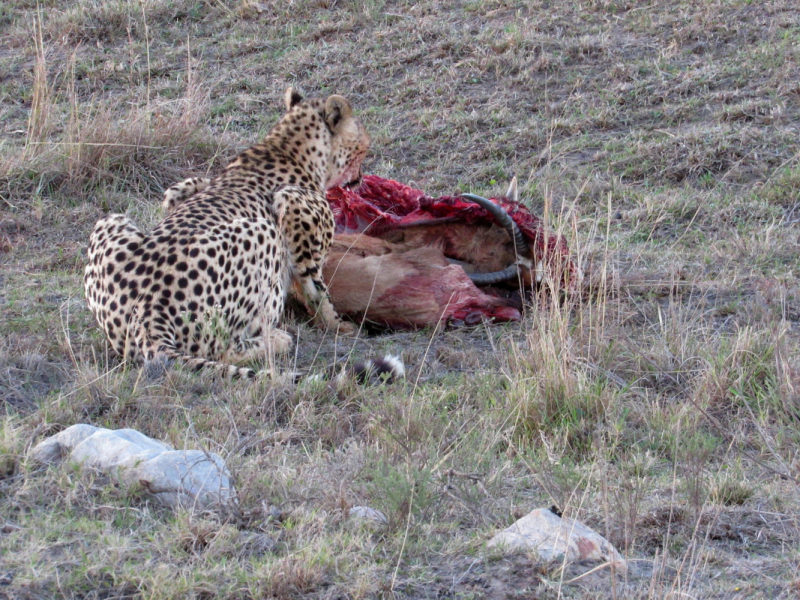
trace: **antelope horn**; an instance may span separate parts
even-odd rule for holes
[[[519,195],[518,190],[517,179],[516,175],[513,176],[508,189],[506,192],[505,197],[515,202],[519,202]]]
[[[500,205],[496,204],[485,198],[472,194],[461,194],[462,197],[476,203],[492,215],[495,219],[508,233],[514,242],[516,255],[529,258],[532,254],[529,244],[517,225],[504,209]]]
[[[476,285],[490,285],[518,277],[518,264],[514,264],[501,271],[486,273],[472,273],[468,274],[471,281]]]

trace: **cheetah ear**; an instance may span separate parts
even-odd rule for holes
[[[303,99],[301,94],[293,87],[289,87],[286,91],[284,96],[286,108],[287,112],[295,106],[300,103]]]
[[[332,95],[327,100],[325,104],[325,120],[331,132],[334,132],[340,124],[351,116],[353,111],[350,104],[344,97],[337,95]]]

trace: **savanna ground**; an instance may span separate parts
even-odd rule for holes
[[[8,0],[0,6],[0,391],[4,404],[0,450],[0,597],[19,598],[610,598],[795,598],[800,592],[800,390],[798,236],[800,221],[800,8],[790,0],[482,2],[132,0]],[[313,96],[340,92],[351,99],[374,138],[365,171],[415,185],[432,194],[467,191],[496,196],[514,173],[529,206],[564,234],[593,287],[562,306],[543,295],[520,324],[339,339],[291,319],[301,343],[286,364],[311,369],[353,351],[354,356],[402,352],[410,371],[406,382],[378,388],[274,387],[267,382],[226,384],[175,369],[156,381],[111,357],[84,303],[81,282],[87,239],[94,222],[108,211],[126,212],[146,229],[159,220],[161,191],[176,180],[217,170],[233,155],[264,134],[280,115],[282,91],[292,84]],[[121,488],[104,476],[65,465],[44,468],[25,458],[33,443],[79,421],[112,428],[132,427],[179,448],[208,448],[227,459],[240,493],[239,506],[223,514],[174,513],[152,505],[142,490]],[[627,578],[600,570],[575,581],[583,570],[485,551],[487,537],[532,509],[553,504],[607,536],[632,563]],[[381,509],[389,525],[373,528],[346,518],[355,504]]]

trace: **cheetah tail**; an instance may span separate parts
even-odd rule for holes
[[[332,380],[338,387],[351,378],[360,384],[371,384],[390,383],[405,377],[405,366],[400,356],[387,355],[381,358],[367,360],[345,368],[335,365],[322,372],[309,377],[308,381]],[[194,372],[206,369],[212,369],[217,376],[228,380],[256,378],[259,374],[252,369],[223,363],[200,357],[191,356],[180,352],[176,349],[162,344],[157,354],[145,362],[145,368],[150,379],[158,375],[174,362],[178,362]]]
[[[339,365],[332,365],[322,372],[312,375],[308,378],[309,382],[331,380],[338,386],[351,379],[360,384],[367,384],[376,385],[382,383],[390,383],[405,377],[405,368],[402,360],[399,356],[387,355],[380,358],[367,360],[344,368]]]
[[[375,359],[370,359],[355,365],[349,375],[355,378],[358,383],[373,383],[382,382],[391,383],[397,380],[405,377],[405,367],[401,357],[393,355],[387,355],[383,357]],[[339,376],[343,374],[348,374],[343,371]]]
[[[229,380],[242,379],[254,379],[257,373],[253,369],[231,365],[199,357],[184,354],[172,348],[162,346],[155,356],[144,363],[149,377],[159,374],[174,362],[178,362],[190,370],[197,371],[208,369],[213,370],[218,377]]]

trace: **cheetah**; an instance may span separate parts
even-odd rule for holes
[[[113,214],[99,221],[90,238],[84,284],[88,304],[113,349],[119,356],[146,363],[177,360],[193,369],[211,368],[227,378],[255,377],[255,370],[235,365],[289,351],[292,337],[277,327],[290,281],[302,291],[306,305],[319,323],[351,334],[353,325],[340,320],[331,303],[321,272],[334,232],[334,221],[324,190],[337,185],[359,186],[362,164],[371,140],[346,98],[335,94],[324,100],[306,100],[292,87],[285,92],[286,112],[263,141],[244,151],[212,180],[196,179],[164,200],[171,213],[146,236],[125,215]]]

